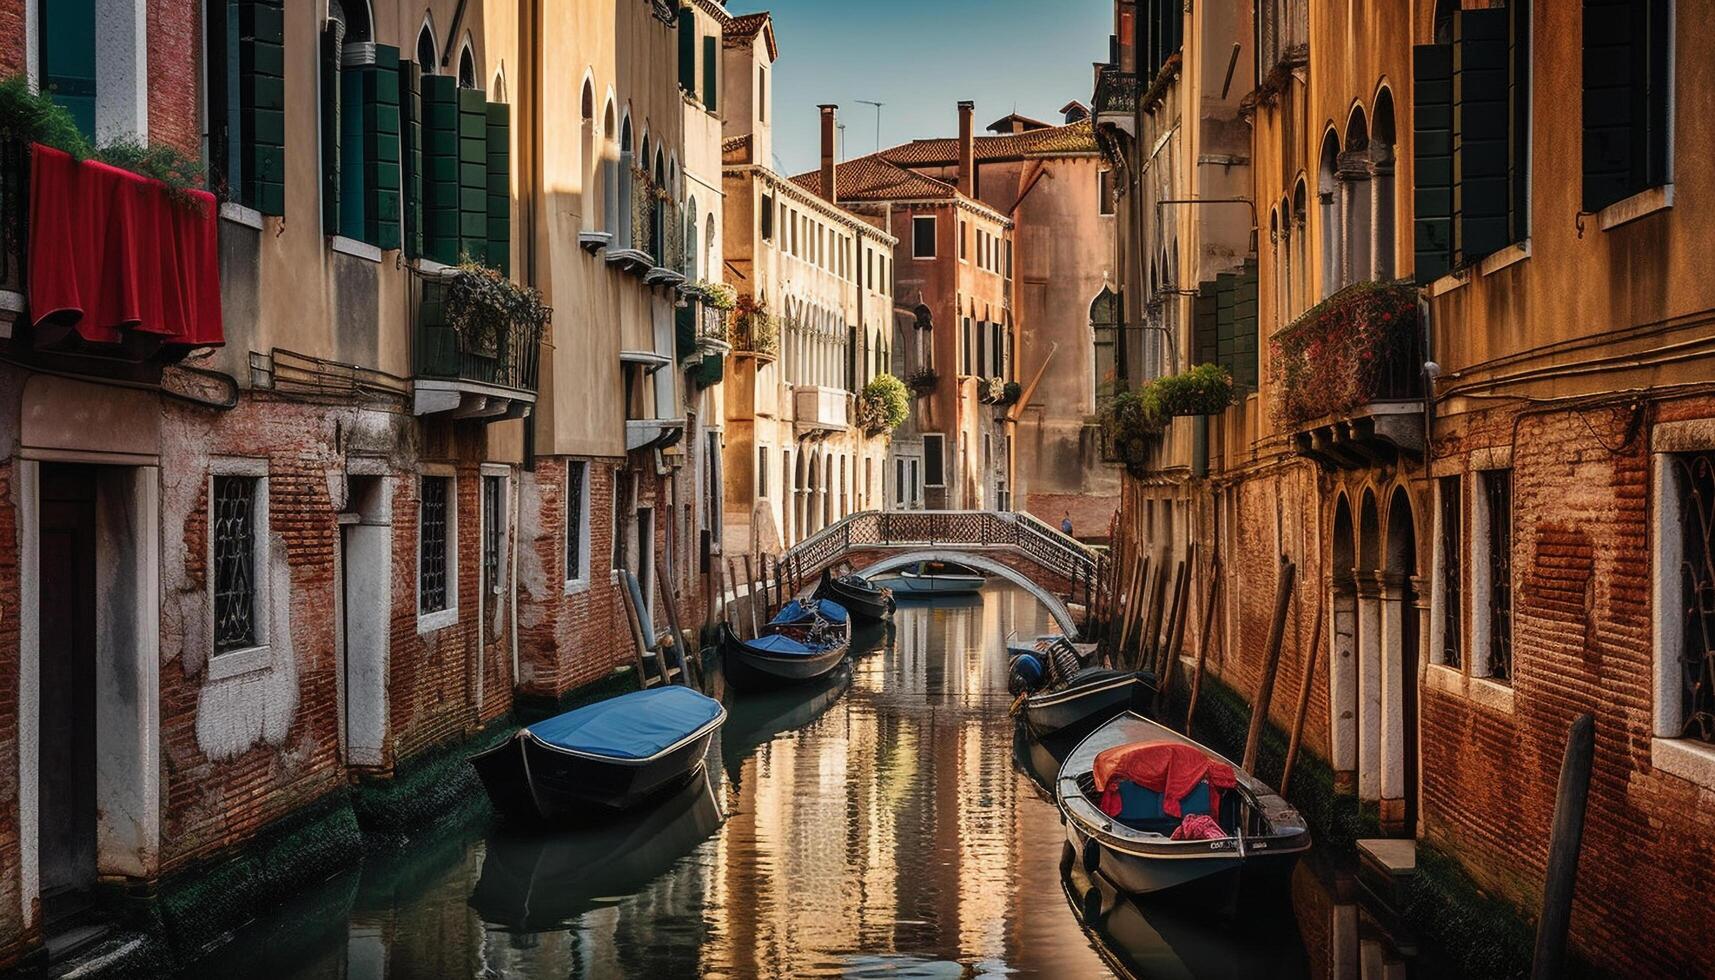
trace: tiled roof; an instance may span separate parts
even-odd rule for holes
[[[742,135],[723,139],[722,146],[723,153],[743,148],[752,140],[752,134],[744,134]]]
[[[957,189],[951,185],[907,170],[875,155],[870,155],[840,164],[836,170],[839,200],[950,199],[957,197]],[[822,194],[820,170],[794,176],[792,181],[818,197]]]
[[[1022,115],[1015,112],[1001,118],[989,124],[987,128],[990,132],[1009,134],[1016,127],[1026,131],[1047,128],[1052,124]]]
[[[738,47],[748,44],[760,33],[764,34],[768,46],[769,58],[774,61],[779,57],[771,21],[771,12],[761,11],[731,18],[723,27],[723,47]]]
[[[1017,159],[1034,154],[1094,153],[1098,149],[1091,124],[1087,119],[1067,125],[1038,129],[1016,134],[974,137],[974,155],[978,163]],[[924,166],[957,164],[959,147],[957,138],[918,140],[881,151],[882,156],[901,166]]]

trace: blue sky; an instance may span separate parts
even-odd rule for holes
[[[1057,110],[1069,100],[1090,101],[1093,62],[1105,60],[1113,10],[1108,0],[803,0],[727,0],[733,14],[771,10],[780,51],[774,84],[775,167],[790,175],[815,168],[819,159],[818,103],[839,103],[847,159],[872,152],[876,143],[876,112],[857,100],[881,101],[881,145],[886,146],[917,138],[957,135],[956,101],[975,100],[977,130],[1013,110],[1055,123]]]

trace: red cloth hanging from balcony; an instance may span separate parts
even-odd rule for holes
[[[191,190],[188,204],[158,181],[94,161],[78,161],[65,153],[39,144],[32,147],[28,265],[29,304],[39,346],[64,346],[73,332],[87,343],[120,346],[146,357],[164,345],[189,349],[224,344],[217,253],[217,204],[212,194]]]

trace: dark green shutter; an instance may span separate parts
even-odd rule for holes
[[[1530,164],[1532,67],[1531,56],[1531,0],[1509,0],[1509,109],[1509,243],[1529,240],[1529,172]]]
[[[511,216],[510,153],[510,106],[504,103],[488,103],[486,107],[487,121],[487,263],[505,274],[510,274]]]
[[[687,93],[695,94],[697,77],[695,59],[697,48],[696,23],[694,11],[689,7],[681,7],[678,14],[678,78],[679,86]]]
[[[703,88],[702,99],[705,107],[710,113],[718,112],[719,70],[719,48],[716,37],[711,35],[703,39]]]
[[[697,350],[697,324],[700,313],[700,303],[688,302],[675,309],[675,345],[677,361],[682,364],[695,355]]]
[[[1254,260],[1247,260],[1235,283],[1234,336],[1234,348],[1233,361],[1229,368],[1237,385],[1251,389],[1258,388],[1258,272]]]
[[[97,17],[95,0],[59,0],[49,3],[38,0],[23,0],[38,5],[40,19],[38,23],[41,91],[53,102],[65,108],[84,135],[93,140],[95,133],[98,76],[96,31]]]
[[[420,78],[423,134],[423,215],[424,255],[433,260],[448,264],[458,263],[460,250],[459,221],[459,115],[456,79],[442,75],[425,75]]]
[[[234,190],[243,204],[267,215],[284,215],[284,74],[283,13],[281,0],[242,0],[238,5],[238,84],[237,97],[239,114],[238,173],[228,175],[229,184],[238,177]]]
[[[402,61],[400,65],[400,93],[401,163],[402,177],[401,200],[404,231],[403,247],[408,257],[416,258],[422,255],[424,246],[423,225],[423,116],[421,94],[421,68],[414,62]]]
[[[1508,245],[1510,184],[1509,11],[1503,8],[1460,11],[1455,20],[1453,83],[1454,174],[1453,178],[1454,254],[1462,264],[1478,260]]]
[[[1447,273],[1451,267],[1452,248],[1453,178],[1452,45],[1415,45],[1413,49],[1414,217],[1415,279],[1425,284]]]
[[[488,260],[488,110],[483,91],[461,87],[457,90],[459,139],[459,238],[462,252],[475,262],[487,265]]]
[[[360,73],[363,83],[364,197],[364,240],[383,249],[398,249],[401,245],[401,171],[399,57],[397,47],[375,45],[375,64],[364,67]]]
[[[1639,137],[1645,127],[1640,111],[1648,78],[1647,19],[1639,11],[1648,4],[1634,0],[1585,0],[1583,11],[1583,211],[1597,211],[1624,198],[1645,186],[1647,151]]]
[[[1204,282],[1199,285],[1194,302],[1194,364],[1218,363],[1218,333],[1216,288],[1213,282]]]
[[[341,51],[343,44],[343,24],[331,20],[321,34],[320,67],[321,82],[320,86],[321,110],[323,232],[327,235],[339,234],[341,190]]]
[[[1216,362],[1235,375],[1234,366],[1237,354],[1237,330],[1238,285],[1239,275],[1229,272],[1216,275],[1217,347]]]

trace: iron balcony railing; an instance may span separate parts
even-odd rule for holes
[[[466,382],[534,393],[538,387],[539,357],[542,327],[535,322],[512,320],[493,330],[462,330],[449,323],[445,311],[446,283],[427,277],[423,282],[422,299],[416,326],[414,373],[420,379]]]
[[[1271,339],[1271,378],[1277,393],[1275,401],[1280,422],[1290,430],[1324,419],[1347,417],[1374,403],[1422,401],[1424,394],[1424,347],[1415,287],[1407,282],[1365,282],[1345,287],[1279,331]]]

